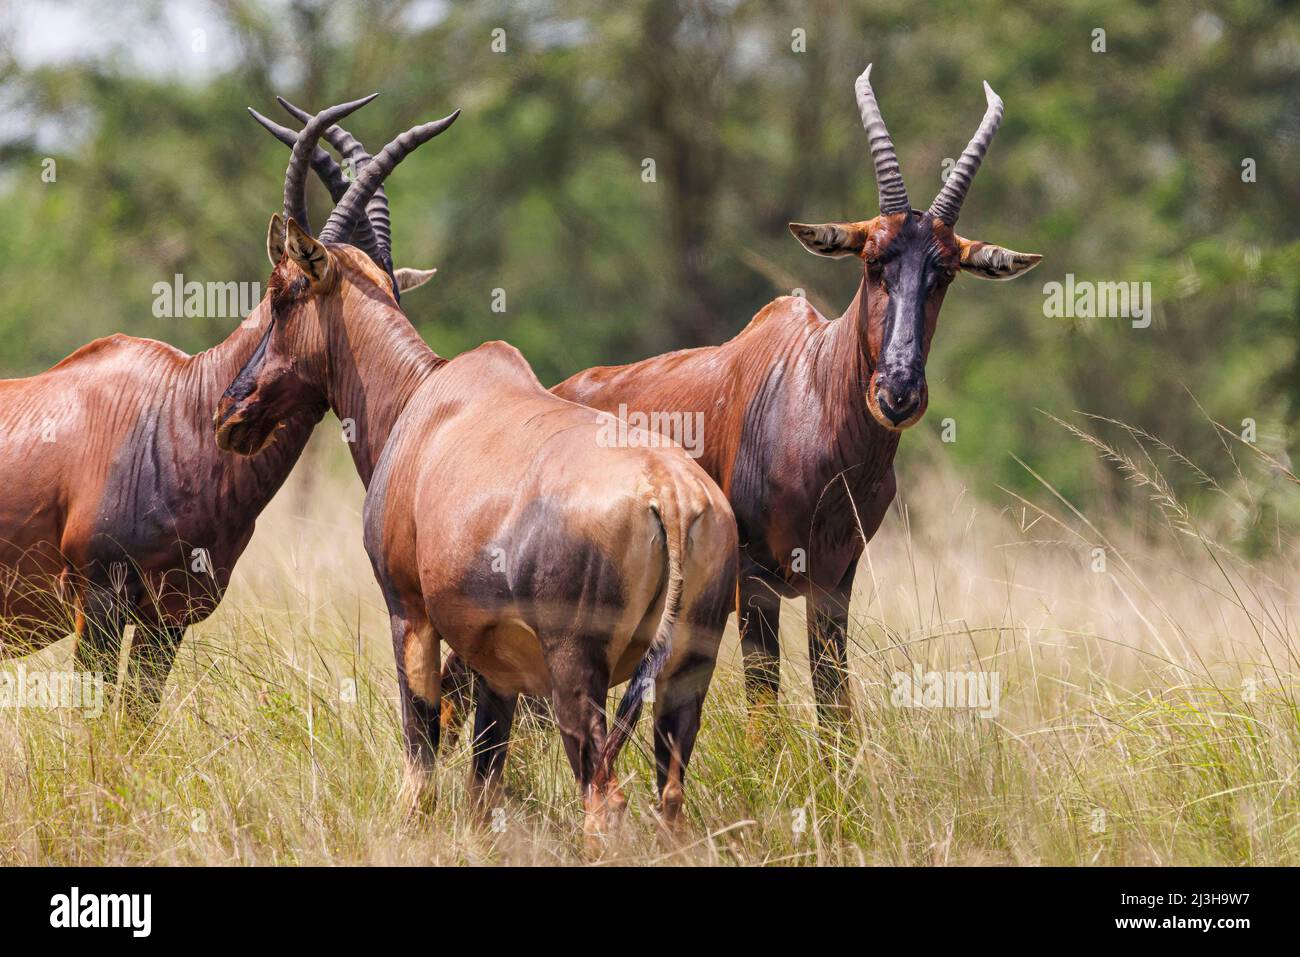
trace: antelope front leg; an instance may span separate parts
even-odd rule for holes
[[[75,667],[82,672],[102,674],[105,681],[111,685],[116,682],[122,640],[125,629],[125,612],[118,597],[111,589],[88,583],[82,591],[76,633]]]
[[[128,655],[126,680],[123,689],[127,710],[136,720],[146,723],[151,722],[157,713],[166,682],[172,668],[185,630],[184,625],[146,625],[137,624]]]
[[[765,724],[772,719],[778,699],[780,663],[779,632],[780,600],[768,587],[750,577],[742,576],[738,593],[737,615],[744,666],[746,695],[749,711],[749,735],[752,741],[761,738]]]
[[[850,565],[840,584],[831,592],[821,595],[811,595],[808,599],[807,625],[811,674],[819,727],[827,731],[843,729],[851,716],[851,693],[848,680],[847,645],[847,627],[851,592],[857,563],[855,559]]]

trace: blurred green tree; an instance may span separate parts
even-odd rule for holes
[[[491,337],[514,341],[549,384],[581,368],[729,338],[769,299],[799,286],[829,316],[846,306],[858,280],[855,264],[810,258],[787,234],[785,222],[871,217],[876,191],[852,92],[853,77],[874,60],[874,79],[915,203],[927,202],[980,119],[986,78],[1007,102],[1006,119],[962,214],[963,233],[1046,255],[1036,273],[1004,286],[961,279],[947,300],[931,358],[929,431],[954,418],[958,440],[941,448],[980,491],[1030,484],[1014,453],[1080,503],[1106,504],[1122,479],[1037,410],[1068,417],[1076,409],[1129,421],[1232,470],[1188,393],[1229,426],[1253,418],[1263,442],[1285,451],[1300,401],[1300,175],[1300,20],[1282,0],[1049,3],[862,3],[690,0],[327,3],[310,0],[224,0],[213,5],[156,0],[109,10],[87,3],[58,4],[59,17],[0,20],[0,371],[12,376],[38,371],[93,338],[120,330],[199,350],[223,338],[232,320],[155,318],[152,288],[160,279],[265,280],[265,220],[278,206],[286,152],[243,113],[248,104],[273,113],[275,91],[311,109],[378,89],[385,95],[355,117],[355,130],[372,150],[401,128],[461,106],[466,114],[453,131],[408,160],[390,183],[398,263],[440,267],[437,279],[405,304],[432,347],[449,356]],[[1072,275],[1078,280],[1151,282],[1154,322],[1046,317],[1043,285]],[[70,19],[87,52],[69,57],[33,54],[32,31]],[[1178,476],[1189,496],[1203,495],[1195,475]],[[328,197],[314,185],[313,206],[323,215]]]

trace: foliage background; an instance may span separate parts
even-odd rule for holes
[[[916,204],[938,190],[943,158],[958,155],[983,114],[982,78],[1005,99],[1008,115],[962,213],[963,232],[1047,257],[1037,272],[1005,286],[962,279],[947,299],[930,364],[931,410],[919,429],[936,434],[944,417],[957,421],[958,442],[904,441],[902,476],[941,455],[979,495],[1034,484],[1017,457],[1083,507],[1107,507],[1125,479],[1040,412],[1068,418],[1081,409],[1148,429],[1227,479],[1234,468],[1210,422],[1256,419],[1262,442],[1285,463],[1300,389],[1296,340],[1300,325],[1300,16],[1285,2],[934,2],[688,2],[684,0],[328,3],[305,0],[140,1],[128,4],[16,3],[0,12],[0,374],[33,374],[94,337],[122,330],[199,351],[223,338],[231,320],[154,318],[152,284],[164,279],[265,280],[264,229],[278,202],[287,152],[244,114],[248,104],[274,116],[277,91],[310,108],[381,90],[350,126],[373,150],[402,128],[463,107],[456,129],[408,159],[390,182],[398,264],[440,267],[436,282],[408,298],[407,310],[435,350],[450,356],[491,337],[518,344],[548,385],[581,368],[729,338],[770,298],[800,286],[828,316],[843,311],[858,281],[853,263],[811,258],[787,234],[785,222],[867,218],[876,212],[875,183],[850,87],[868,62]],[[1152,282],[1157,308],[1151,329],[1133,329],[1127,320],[1046,319],[1042,286],[1071,272],[1079,279]],[[1238,541],[1257,549],[1279,544],[1294,494],[1280,482],[1233,517]],[[1194,473],[1181,472],[1179,492],[1208,507],[1216,497]],[[491,312],[492,289],[506,289],[507,312]],[[57,182],[41,182],[44,158],[57,160]],[[657,182],[641,181],[643,159],[656,160]],[[313,183],[317,222],[327,210],[325,192]],[[505,29],[507,52],[491,51],[493,29]],[[1257,182],[1242,182],[1245,157],[1256,160]],[[806,32],[806,53],[792,50],[793,30]],[[1106,30],[1106,53],[1092,50],[1096,28]]]

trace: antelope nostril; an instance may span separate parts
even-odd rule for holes
[[[919,403],[920,390],[914,387],[890,388],[885,382],[877,385],[877,403],[881,411],[892,423],[897,424],[906,420],[916,409]]]

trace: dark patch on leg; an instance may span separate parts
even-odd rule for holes
[[[739,587],[738,619],[745,674],[746,697],[751,710],[774,706],[778,698],[780,661],[779,632],[780,598],[760,581],[742,575]]]
[[[512,535],[519,561],[511,568],[511,586],[516,599],[532,607],[541,631],[562,630],[582,622],[589,628],[607,615],[610,625],[621,616],[626,602],[625,588],[618,566],[596,544],[573,532],[566,515],[559,514],[543,500],[530,505]]]
[[[474,696],[476,703],[474,726],[472,775],[471,786],[476,803],[484,814],[489,814],[499,797],[500,783],[506,759],[518,695],[496,693],[480,675],[474,674]]]
[[[854,559],[836,590],[823,595],[809,596],[808,603],[807,627],[811,673],[819,725],[822,729],[831,730],[843,727],[850,714],[850,692],[848,680],[847,645],[847,625],[852,586],[857,564]]]
[[[478,559],[457,586],[457,593],[485,610],[499,611],[513,606],[540,634],[568,632],[579,626],[600,631],[605,623],[611,628],[621,618],[626,602],[625,587],[617,564],[594,543],[573,531],[570,511],[556,507],[543,499],[529,504],[509,532],[481,548]]]
[[[116,682],[121,645],[126,622],[122,600],[111,588],[87,581],[81,588],[82,621],[77,637],[75,664],[78,670],[94,674],[101,674],[110,685]]]
[[[663,682],[662,692],[656,696],[654,742],[657,786],[664,820],[669,826],[678,823],[683,806],[685,777],[699,728],[702,708],[714,662],[704,656],[694,655],[687,658],[669,679]]]
[[[403,696],[404,710],[404,731],[407,755],[413,764],[422,768],[432,768],[435,763],[440,737],[439,707],[419,696],[412,694],[408,686]]]
[[[185,631],[184,625],[147,626],[137,623],[128,655],[127,672],[123,693],[126,706],[133,719],[143,722],[151,722],[157,712],[165,686]]]

